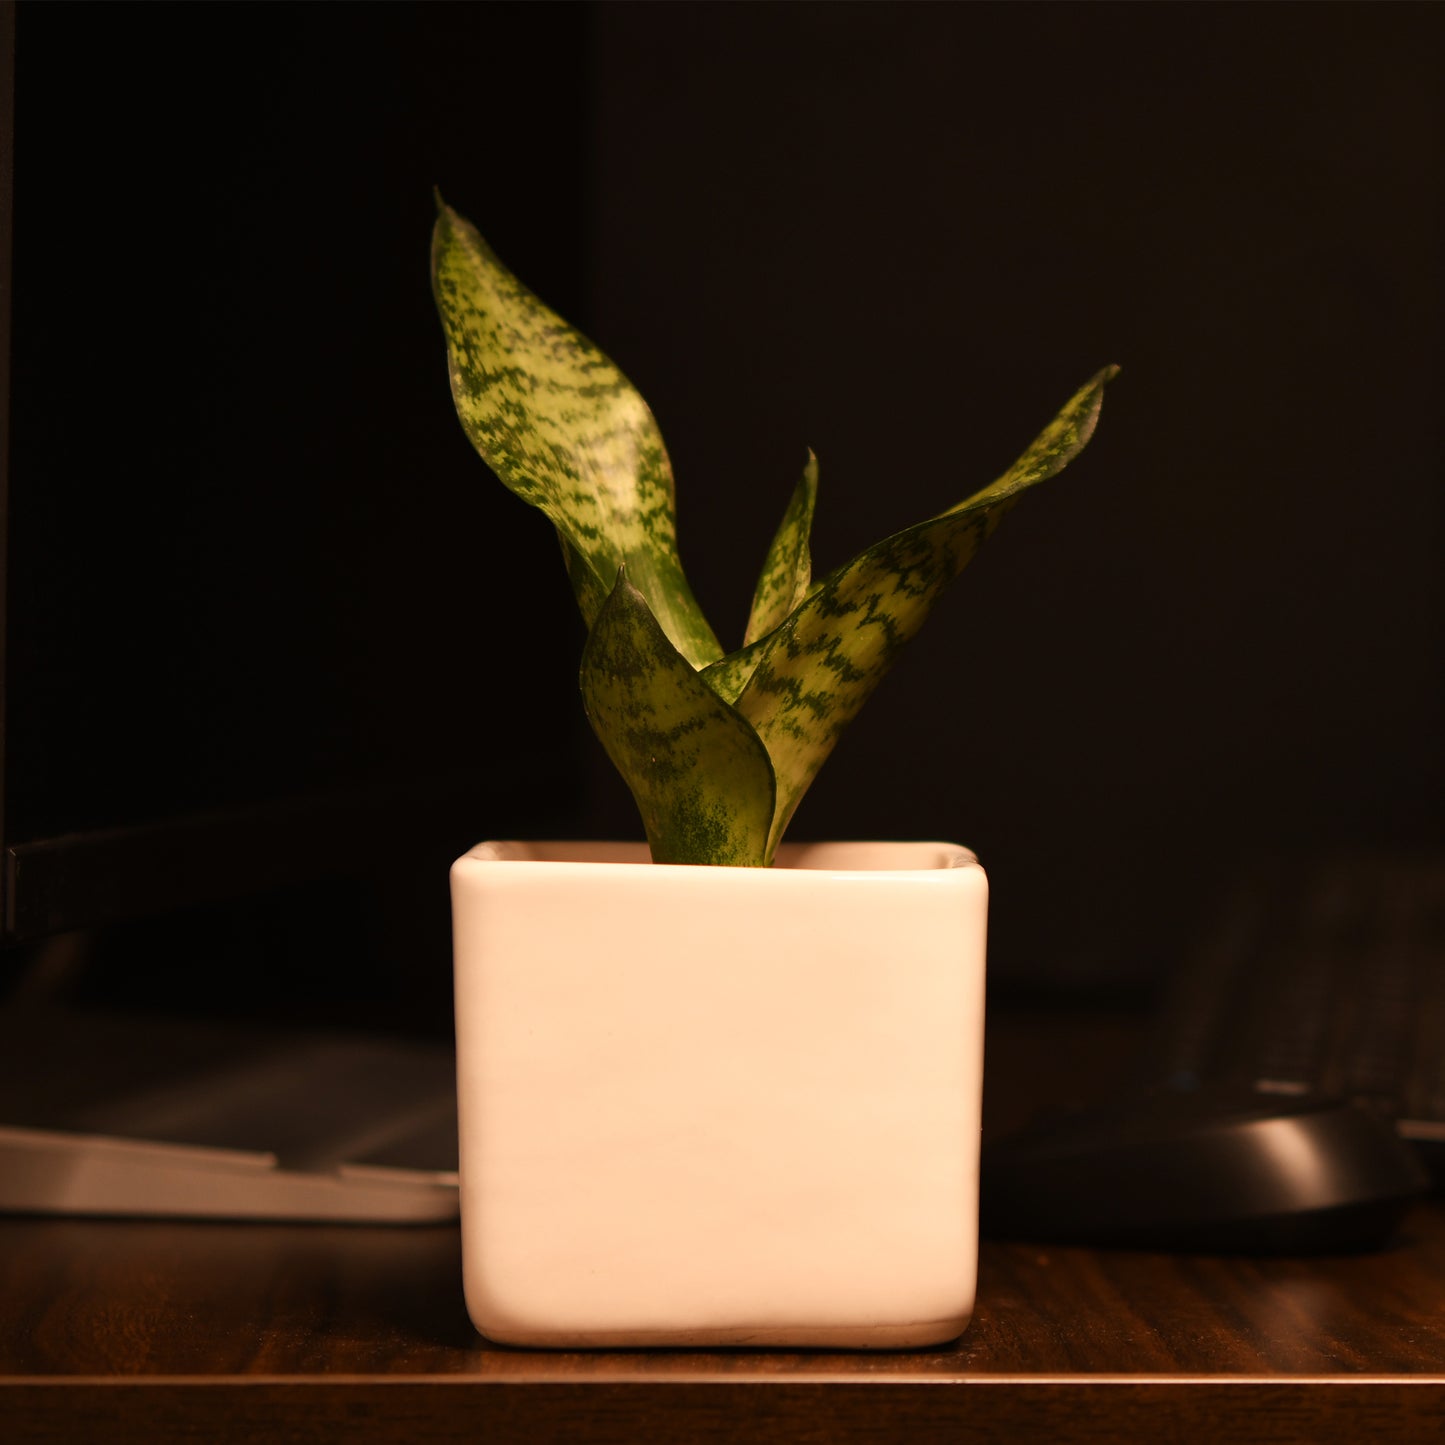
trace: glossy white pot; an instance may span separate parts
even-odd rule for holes
[[[534,1346],[757,1345],[889,1348],[933,1345],[959,1336],[971,1315],[975,1289],[987,882],[973,854],[954,845],[869,843],[784,847],[774,869],[659,866],[635,845],[482,843],[452,867],[464,1290],[474,1324],[493,1341]]]

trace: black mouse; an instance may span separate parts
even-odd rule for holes
[[[1383,1116],[1361,1105],[1313,1096],[1269,1096],[1245,1088],[1143,1090],[1088,1111],[1054,1115],[984,1149],[981,1172],[981,1228],[986,1237],[1188,1251],[1297,1254],[1366,1249],[1385,1242],[1410,1203],[1428,1190],[1429,1181],[1418,1159]]]

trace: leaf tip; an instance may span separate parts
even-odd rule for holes
[[[438,226],[447,225],[454,229],[463,224],[462,219],[454,209],[445,201],[439,186],[435,185],[431,189],[436,212],[436,218]]]

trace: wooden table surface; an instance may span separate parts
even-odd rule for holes
[[[1218,1258],[984,1242],[976,1317],[962,1340],[938,1349],[884,1354],[747,1350],[547,1353],[490,1346],[471,1329],[462,1298],[456,1227],[333,1227],[6,1218],[0,1221],[0,1441],[322,1440],[833,1441],[1091,1439],[1377,1440],[1445,1438],[1445,1200],[1419,1205],[1390,1248],[1356,1256],[1291,1259]]]

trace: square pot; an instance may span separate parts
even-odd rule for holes
[[[891,1348],[933,1345],[959,1336],[971,1315],[975,1288],[987,881],[973,854],[952,844],[851,843],[784,847],[773,869],[652,865],[643,844],[482,843],[452,867],[464,1290],[473,1323],[493,1341],[534,1346],[755,1345]]]

